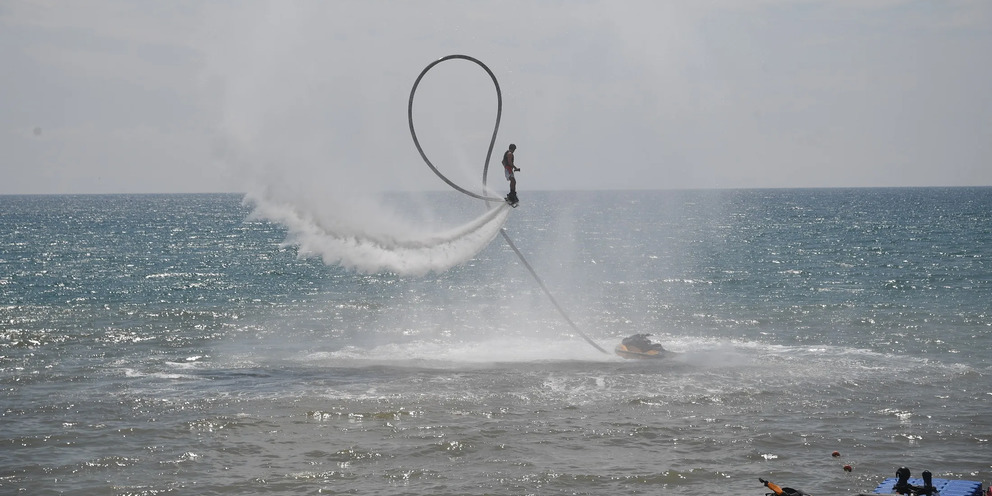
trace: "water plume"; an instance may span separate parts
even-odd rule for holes
[[[410,220],[412,212],[399,211],[382,199],[386,192],[424,192],[437,187],[436,180],[417,161],[399,113],[410,79],[397,77],[392,73],[405,62],[395,54],[370,57],[370,46],[357,51],[339,41],[340,30],[327,30],[326,19],[334,19],[333,8],[272,2],[244,9],[241,19],[232,20],[212,44],[205,63],[204,85],[210,106],[216,113],[215,157],[229,169],[247,193],[244,203],[254,208],[253,217],[278,223],[289,231],[284,244],[296,246],[301,257],[320,257],[327,265],[338,265],[361,272],[391,272],[402,275],[419,275],[447,270],[476,256],[498,233],[508,214],[506,207],[486,209],[476,201],[477,209],[456,218],[449,213],[431,218]],[[444,167],[456,171],[465,166],[443,154],[467,141],[464,132],[438,144]],[[443,116],[458,108],[441,98],[430,107]]]
[[[254,206],[253,217],[273,221],[287,228],[288,234],[284,244],[296,246],[301,257],[317,256],[327,265],[338,265],[364,273],[385,272],[418,276],[433,272],[441,272],[472,259],[493,240],[505,223],[509,213],[509,205],[502,204],[459,226],[437,232],[425,232],[387,214],[372,202],[356,209],[355,203],[341,202],[323,209],[307,208],[306,202],[281,200],[265,193],[246,195],[246,203]]]

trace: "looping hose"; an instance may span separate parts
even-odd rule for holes
[[[494,128],[487,153],[482,176],[483,193],[486,192],[487,175],[489,163],[496,140],[500,124],[502,109],[502,96],[498,82],[493,72],[483,63],[477,59],[466,55],[455,54],[443,57],[427,65],[417,78],[411,90],[408,107],[408,118],[411,135],[419,153],[424,161],[437,176],[454,189],[469,196],[489,202],[504,202],[504,198],[480,195],[461,187],[442,174],[427,157],[416,135],[413,117],[413,104],[416,91],[422,79],[429,70],[442,62],[453,59],[461,59],[470,61],[475,63],[485,70],[492,80],[496,89],[497,99],[497,112]],[[511,248],[531,274],[555,307],[570,326],[588,343],[603,353],[609,353],[593,341],[577,327],[560,306],[543,282],[509,237],[505,229],[501,228],[500,233]]]
[[[413,117],[413,104],[416,91],[422,79],[430,69],[447,60],[456,59],[468,60],[477,64],[484,69],[491,78],[495,86],[497,97],[497,112],[494,128],[487,153],[482,175],[483,192],[485,193],[486,180],[489,163],[496,140],[500,123],[502,108],[502,99],[500,87],[494,73],[483,63],[477,59],[466,55],[455,54],[443,57],[426,66],[417,78],[411,90],[408,107],[408,118],[411,135],[418,151],[425,162],[435,174],[451,187],[464,194],[479,199],[497,202],[504,202],[503,198],[480,195],[461,187],[442,174],[434,165],[426,155],[416,135]]]

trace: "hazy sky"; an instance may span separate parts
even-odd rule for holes
[[[0,0],[0,194],[246,191],[251,185],[298,184],[364,189],[445,189],[445,185],[422,163],[409,135],[406,110],[411,85],[425,65],[447,54],[468,54],[485,62],[498,76],[505,100],[495,162],[511,141],[518,145],[519,189],[580,189],[992,185],[992,2],[910,0],[458,1],[21,1]],[[437,67],[423,81],[414,106],[418,133],[433,162],[464,187],[477,187],[495,114],[495,92],[486,74],[471,63],[453,60]],[[489,181],[505,189],[501,176],[490,174]]]

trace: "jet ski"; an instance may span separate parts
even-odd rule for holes
[[[619,356],[626,359],[659,359],[670,353],[659,344],[651,342],[648,338],[651,334],[636,334],[625,338],[616,346],[615,353]]]

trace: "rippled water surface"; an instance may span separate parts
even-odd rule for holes
[[[521,192],[522,205],[511,213],[506,230],[574,321],[600,346],[610,350],[627,334],[650,333],[675,355],[660,361],[631,361],[601,353],[574,333],[500,237],[472,261],[443,273],[417,277],[356,273],[298,256],[280,226],[251,220],[238,195],[97,196],[0,196],[0,494],[36,494],[685,494],[689,492],[764,495],[758,476],[820,495],[868,492],[902,465],[940,477],[992,482],[992,364],[992,188],[785,190],[657,192]],[[434,203],[457,211],[457,199],[437,193]]]

